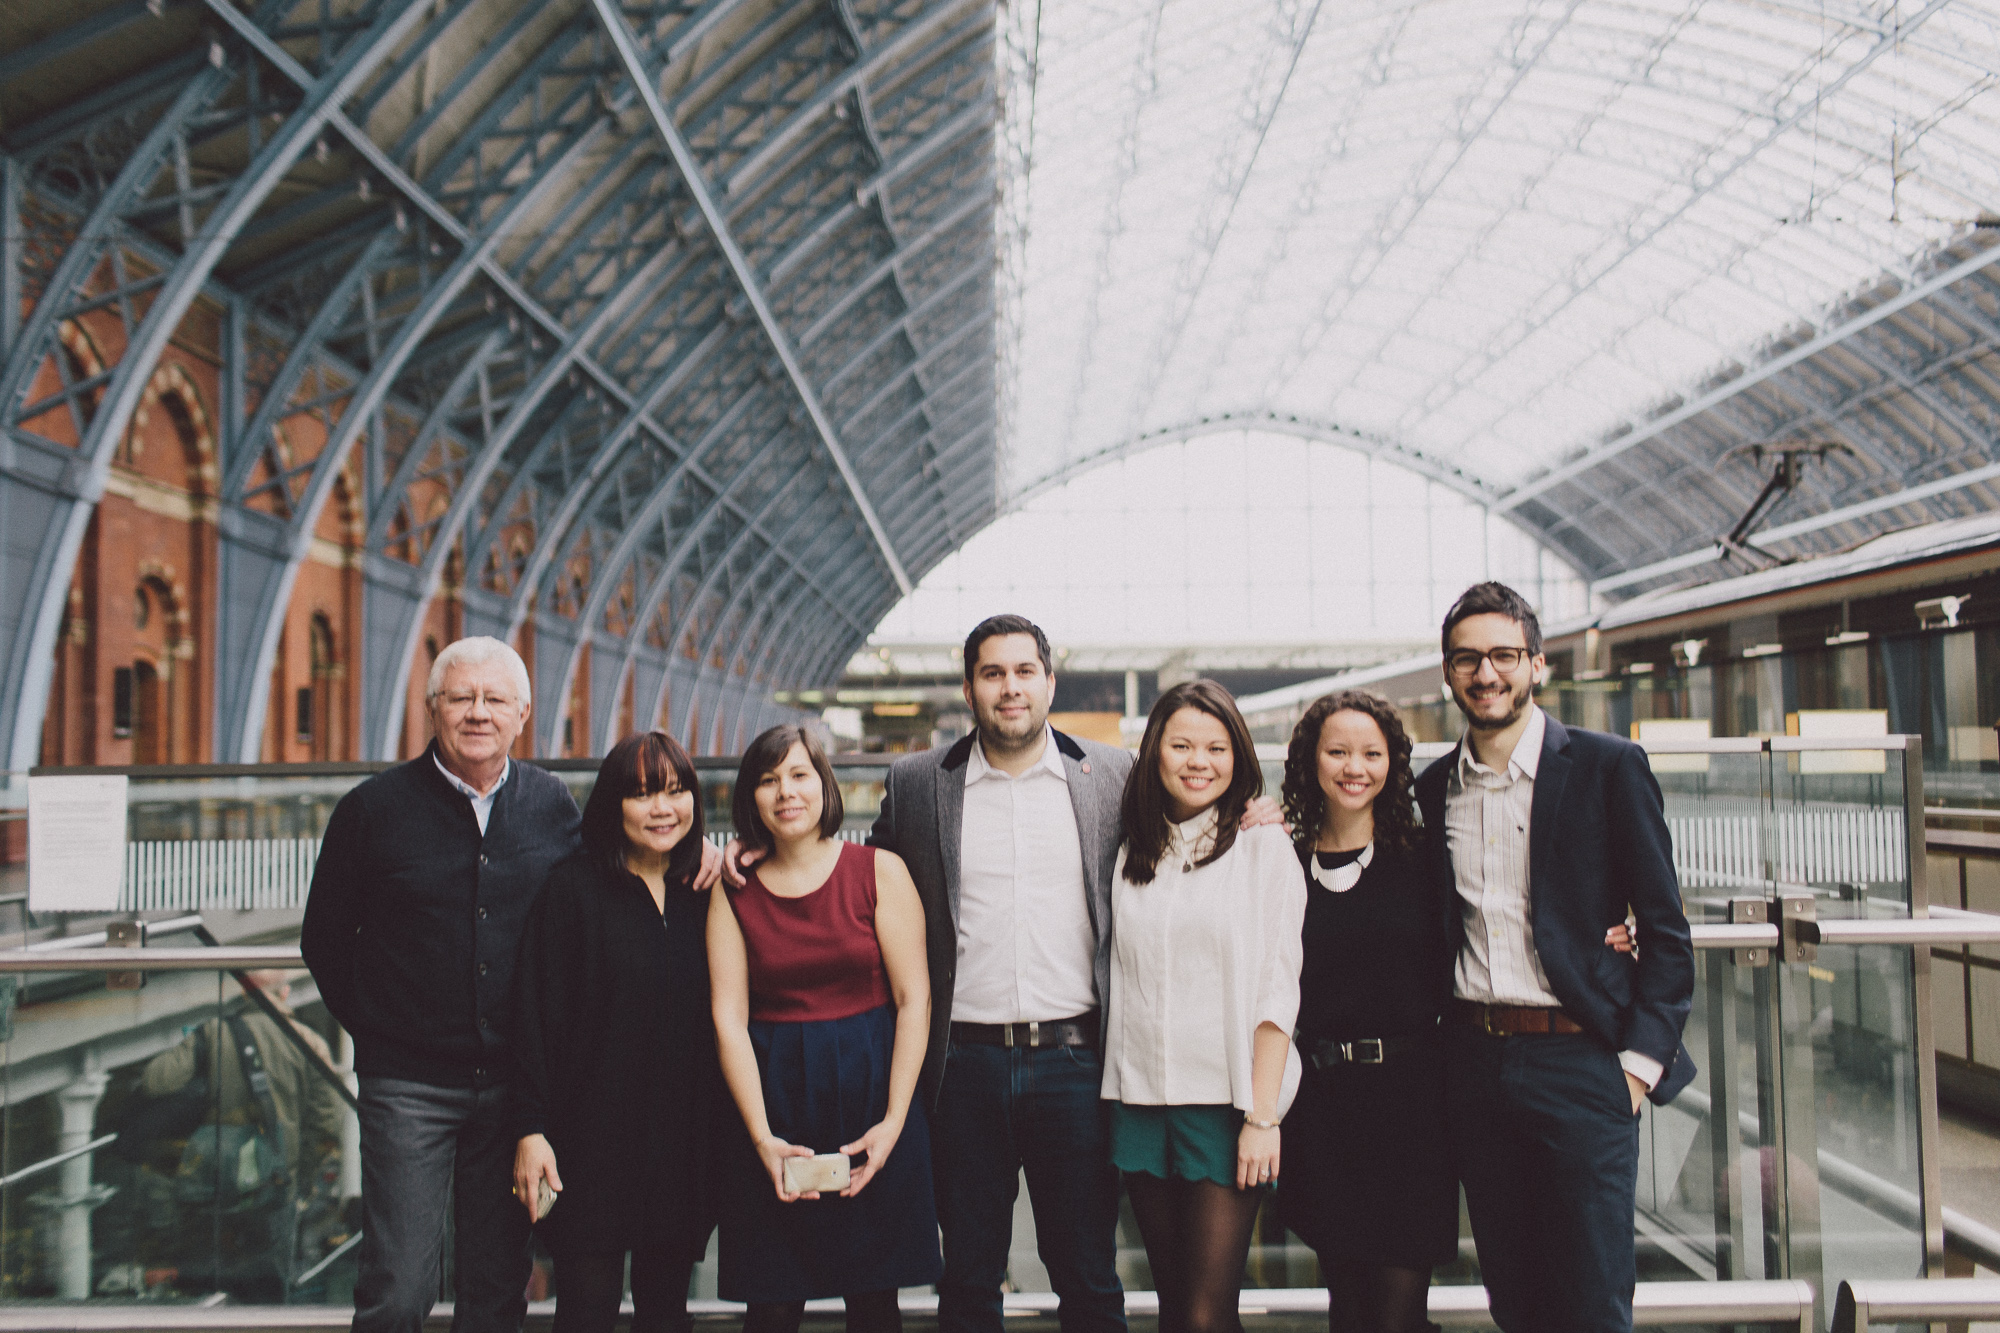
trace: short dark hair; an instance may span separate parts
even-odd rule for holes
[[[1451,633],[1456,625],[1469,617],[1485,614],[1499,614],[1520,623],[1525,637],[1525,645],[1530,656],[1540,655],[1543,650],[1542,636],[1537,615],[1531,605],[1515,589],[1496,581],[1487,581],[1472,586],[1454,603],[1444,619],[1441,637],[1442,652],[1451,652]]]
[[[1322,831],[1328,803],[1319,781],[1319,742],[1326,720],[1338,712],[1351,711],[1372,718],[1383,733],[1390,757],[1389,772],[1373,808],[1374,842],[1385,848],[1400,852],[1416,851],[1420,839],[1413,800],[1413,746],[1395,708],[1384,698],[1366,690],[1346,690],[1317,699],[1296,724],[1289,741],[1281,790],[1283,807],[1295,842],[1302,853],[1310,853]]]
[[[778,769],[795,745],[804,747],[810,763],[822,782],[824,804],[818,830],[822,839],[838,835],[844,818],[844,807],[838,783],[825,750],[811,730],[801,725],[779,724],[758,735],[747,748],[740,763],[731,803],[736,839],[744,846],[767,854],[775,848],[775,837],[761,819],[754,795],[763,777]]]
[[[1027,634],[1033,637],[1041,661],[1046,673],[1053,675],[1053,661],[1050,642],[1042,629],[1026,617],[1013,614],[1000,614],[988,618],[979,623],[966,638],[963,649],[963,668],[965,681],[971,682],[981,646],[986,639],[1017,634]]]
[[[670,851],[665,876],[675,883],[689,882],[701,865],[704,836],[703,801],[697,773],[683,746],[662,731],[649,731],[628,736],[615,745],[602,762],[581,817],[580,842],[586,854],[603,868],[624,871],[631,843],[624,831],[622,804],[625,799],[678,787],[693,794],[693,817],[687,833]]]
[[[1126,850],[1124,877],[1132,884],[1150,884],[1167,845],[1168,801],[1159,770],[1164,728],[1174,714],[1187,707],[1221,720],[1229,735],[1233,756],[1231,783],[1215,806],[1218,821],[1212,851],[1198,863],[1204,866],[1222,857],[1231,848],[1245,810],[1263,791],[1262,771],[1249,730],[1229,691],[1213,680],[1195,679],[1173,686],[1158,697],[1150,714],[1137,757],[1129,773],[1121,800],[1121,821]]]

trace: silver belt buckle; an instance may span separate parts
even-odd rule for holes
[[[1031,1021],[1027,1024],[1028,1030],[1028,1045],[1031,1049],[1040,1047],[1039,1030],[1039,1022]]]
[[[1350,1062],[1361,1064],[1380,1064],[1384,1062],[1384,1051],[1382,1039],[1361,1039],[1343,1046],[1343,1053]],[[1362,1054],[1363,1050],[1372,1047],[1372,1054]]]
[[[1014,1024],[1008,1023],[1001,1025],[1002,1035],[1002,1045],[1006,1048],[1012,1048],[1014,1044]]]

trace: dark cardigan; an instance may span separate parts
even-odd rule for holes
[[[578,846],[579,812],[567,788],[548,771],[516,760],[498,791],[483,838],[469,800],[437,769],[434,746],[417,758],[374,776],[347,794],[335,808],[322,841],[301,933],[301,950],[330,1012],[354,1038],[357,1073],[444,1086],[496,1085],[506,1076],[506,1029],[512,1017],[512,977],[530,907],[550,868]]]
[[[517,1006],[510,1099],[516,1135],[543,1133],[549,1139],[564,1188],[558,1205],[540,1229],[555,1253],[669,1249],[698,1259],[713,1223],[712,1159],[717,1115],[726,1108],[711,1015],[704,933],[709,896],[669,882],[662,913],[639,878],[578,853],[556,865],[532,912],[516,974]]]

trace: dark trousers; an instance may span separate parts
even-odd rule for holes
[[[626,1252],[565,1251],[558,1255],[555,1273],[558,1288],[553,1333],[611,1333],[620,1312],[625,1288]],[[656,1249],[632,1250],[630,1280],[634,1308],[630,1333],[685,1333],[691,1326],[686,1304],[693,1262],[673,1246]]]
[[[1632,1328],[1632,1295],[1636,1277],[1634,1223],[1639,1124],[1617,1056],[1601,1040],[1585,1034],[1496,1037],[1466,1026],[1453,1026],[1448,1045],[1447,1094],[1452,1138],[1494,1323],[1507,1333],[1625,1333]]]
[[[1000,1333],[1003,1323],[1001,1286],[1007,1272],[1014,1202],[1025,1170],[1040,1254],[1059,1300],[1062,1333],[1122,1333],[1125,1327],[1123,1290],[1115,1269],[1119,1185],[1110,1161],[1107,1114],[1099,1097],[1102,1063],[1095,1049],[1080,1047],[1025,1049],[952,1042],[932,1125],[934,1174],[945,1267],[939,1293],[939,1333]]]
[[[530,1229],[525,1209],[511,1197],[515,1138],[502,1118],[504,1093],[499,1087],[457,1088],[366,1076],[360,1078],[359,1107],[363,1177],[363,1236],[355,1291],[354,1333],[418,1333],[438,1296],[448,1206],[454,1225],[454,1333],[518,1333],[525,1315]]]

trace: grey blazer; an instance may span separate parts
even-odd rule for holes
[[[920,1086],[934,1104],[945,1063],[956,966],[965,770],[974,740],[970,735],[944,751],[927,750],[895,761],[888,771],[881,809],[869,835],[868,844],[895,852],[905,861],[924,904],[927,923],[927,953],[932,997],[931,1036]],[[1109,995],[1111,881],[1122,831],[1119,818],[1123,789],[1133,759],[1127,751],[1054,732],[1077,822],[1090,919],[1095,932],[1095,981],[1103,1021],[1102,998]]]

